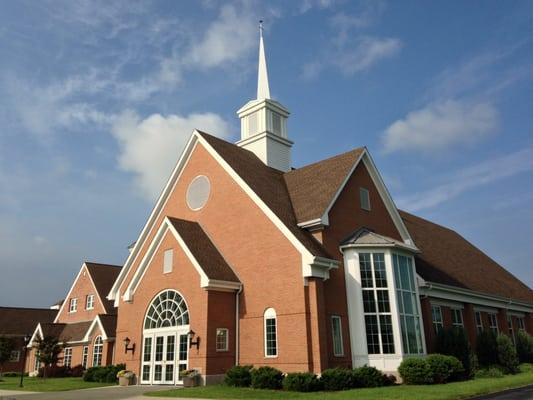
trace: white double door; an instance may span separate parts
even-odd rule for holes
[[[189,344],[188,340],[187,329],[174,329],[172,330],[158,330],[154,332],[145,332],[143,336],[143,349],[141,371],[141,383],[146,384],[179,384],[183,382],[179,372],[188,369],[188,356]]]

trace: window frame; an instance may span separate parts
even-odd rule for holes
[[[364,187],[359,187],[359,192],[360,208],[366,211],[371,211],[370,193],[369,189],[368,189]],[[367,202],[366,206],[366,208],[363,200],[363,196],[364,196],[364,200]]]
[[[13,350],[10,352],[10,356],[8,362],[18,362],[20,361],[21,351],[19,350]]]
[[[82,360],[81,364],[83,368],[83,369],[87,369],[89,360],[88,358],[89,356],[89,346],[85,345],[82,349]]]
[[[509,335],[514,345],[516,345],[515,334],[512,317],[512,315],[507,315],[507,324]]]
[[[278,357],[279,353],[278,333],[277,314],[274,308],[267,308],[264,313],[264,354],[265,358],[274,358]],[[268,335],[267,328],[267,321],[272,320],[274,321],[274,334],[275,354],[269,354],[269,343],[267,339]]]
[[[103,351],[103,340],[101,336],[100,335],[95,338],[95,340],[93,346],[93,350],[92,365],[93,367],[102,365]],[[96,364],[96,358],[99,356],[98,360],[99,362],[100,363]],[[98,352],[95,350],[99,350]]]
[[[526,332],[525,323],[525,318],[523,317],[517,317],[518,323],[518,331],[521,331]]]
[[[218,352],[225,352],[229,351],[229,329],[227,328],[216,328],[216,340],[215,338],[216,350]],[[223,341],[224,346],[219,348],[219,337],[221,336],[218,334],[222,332],[224,332],[224,343]]]
[[[452,327],[464,329],[464,321],[463,316],[462,309],[457,307],[450,307],[452,324]],[[457,316],[459,317],[457,321]]]
[[[65,349],[64,347],[63,364],[64,366],[69,367],[72,365],[72,347],[66,347]]]
[[[437,334],[444,328],[444,323],[442,311],[442,307],[440,305],[436,304],[432,304],[431,307],[432,326],[433,326],[434,333]],[[438,314],[440,317],[440,321],[435,319],[436,313],[434,313],[434,310],[438,310]]]
[[[94,294],[89,294],[86,296],[86,300],[85,309],[88,310],[93,310],[94,308]]]
[[[78,298],[70,298],[69,305],[69,313],[73,313],[77,312],[77,308]]]
[[[336,357],[342,357],[345,355],[344,348],[342,329],[342,320],[341,316],[337,315],[331,315],[331,321],[332,337],[333,355]],[[339,322],[338,323],[338,335],[335,334],[335,321]],[[338,352],[337,349],[341,349]]]
[[[499,330],[497,314],[496,312],[487,312],[489,323],[489,328],[496,336],[499,334]],[[495,322],[494,326],[493,323],[493,322]]]
[[[483,324],[483,320],[482,316],[481,311],[475,311],[474,316],[476,326],[476,330],[477,334],[479,334],[483,332],[484,328]],[[479,321],[478,319],[479,316]]]

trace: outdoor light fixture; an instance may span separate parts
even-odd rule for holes
[[[24,344],[23,347],[23,360],[21,370],[21,374],[19,387],[23,388],[23,381],[25,369],[25,364],[27,353],[27,346],[31,338],[29,335],[25,335],[23,339]]]
[[[194,342],[193,340],[195,336],[195,332],[192,330],[191,330],[187,333],[189,340],[189,348],[191,348],[195,345],[198,350],[199,348],[200,342],[200,338],[198,337]]]
[[[125,353],[127,354],[128,351],[131,351],[132,353],[133,354],[135,350],[135,343],[130,347],[129,345],[131,341],[127,336],[123,341],[125,348]]]

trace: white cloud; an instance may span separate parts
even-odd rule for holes
[[[405,118],[395,121],[385,131],[383,137],[384,150],[387,152],[420,150],[425,151],[434,151],[448,148],[454,145],[475,142],[493,133],[498,128],[499,115],[494,106],[489,103],[472,103],[465,101],[450,100],[431,104],[424,108],[409,113]]]
[[[447,181],[433,188],[406,196],[398,198],[398,203],[400,207],[414,212],[425,209],[433,208],[460,195],[465,192],[524,172],[533,171],[533,148],[527,148],[516,152],[492,159],[484,161],[478,164],[460,170],[448,177]]]
[[[152,202],[161,191],[189,137],[195,128],[225,138],[229,137],[230,127],[228,123],[218,115],[213,113],[191,114],[187,116],[171,115],[165,117],[159,114],[155,114],[143,119],[133,111],[129,110],[119,115],[113,124],[112,133],[119,143],[120,152],[118,161],[120,168],[134,174],[136,183],[143,196]]]
[[[305,13],[309,11],[314,8],[323,9],[331,8],[332,7],[336,5],[340,1],[336,0],[303,0],[300,5],[299,10],[300,13]]]

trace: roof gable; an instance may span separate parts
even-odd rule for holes
[[[492,259],[456,232],[447,228],[403,211],[399,211],[421,252],[416,258],[416,268],[418,273],[423,279],[428,281],[521,301],[533,304],[533,291],[527,286]]]
[[[58,310],[34,308],[10,307],[0,307],[0,335],[26,335],[31,333],[39,322],[44,323],[51,323],[54,319]]]

